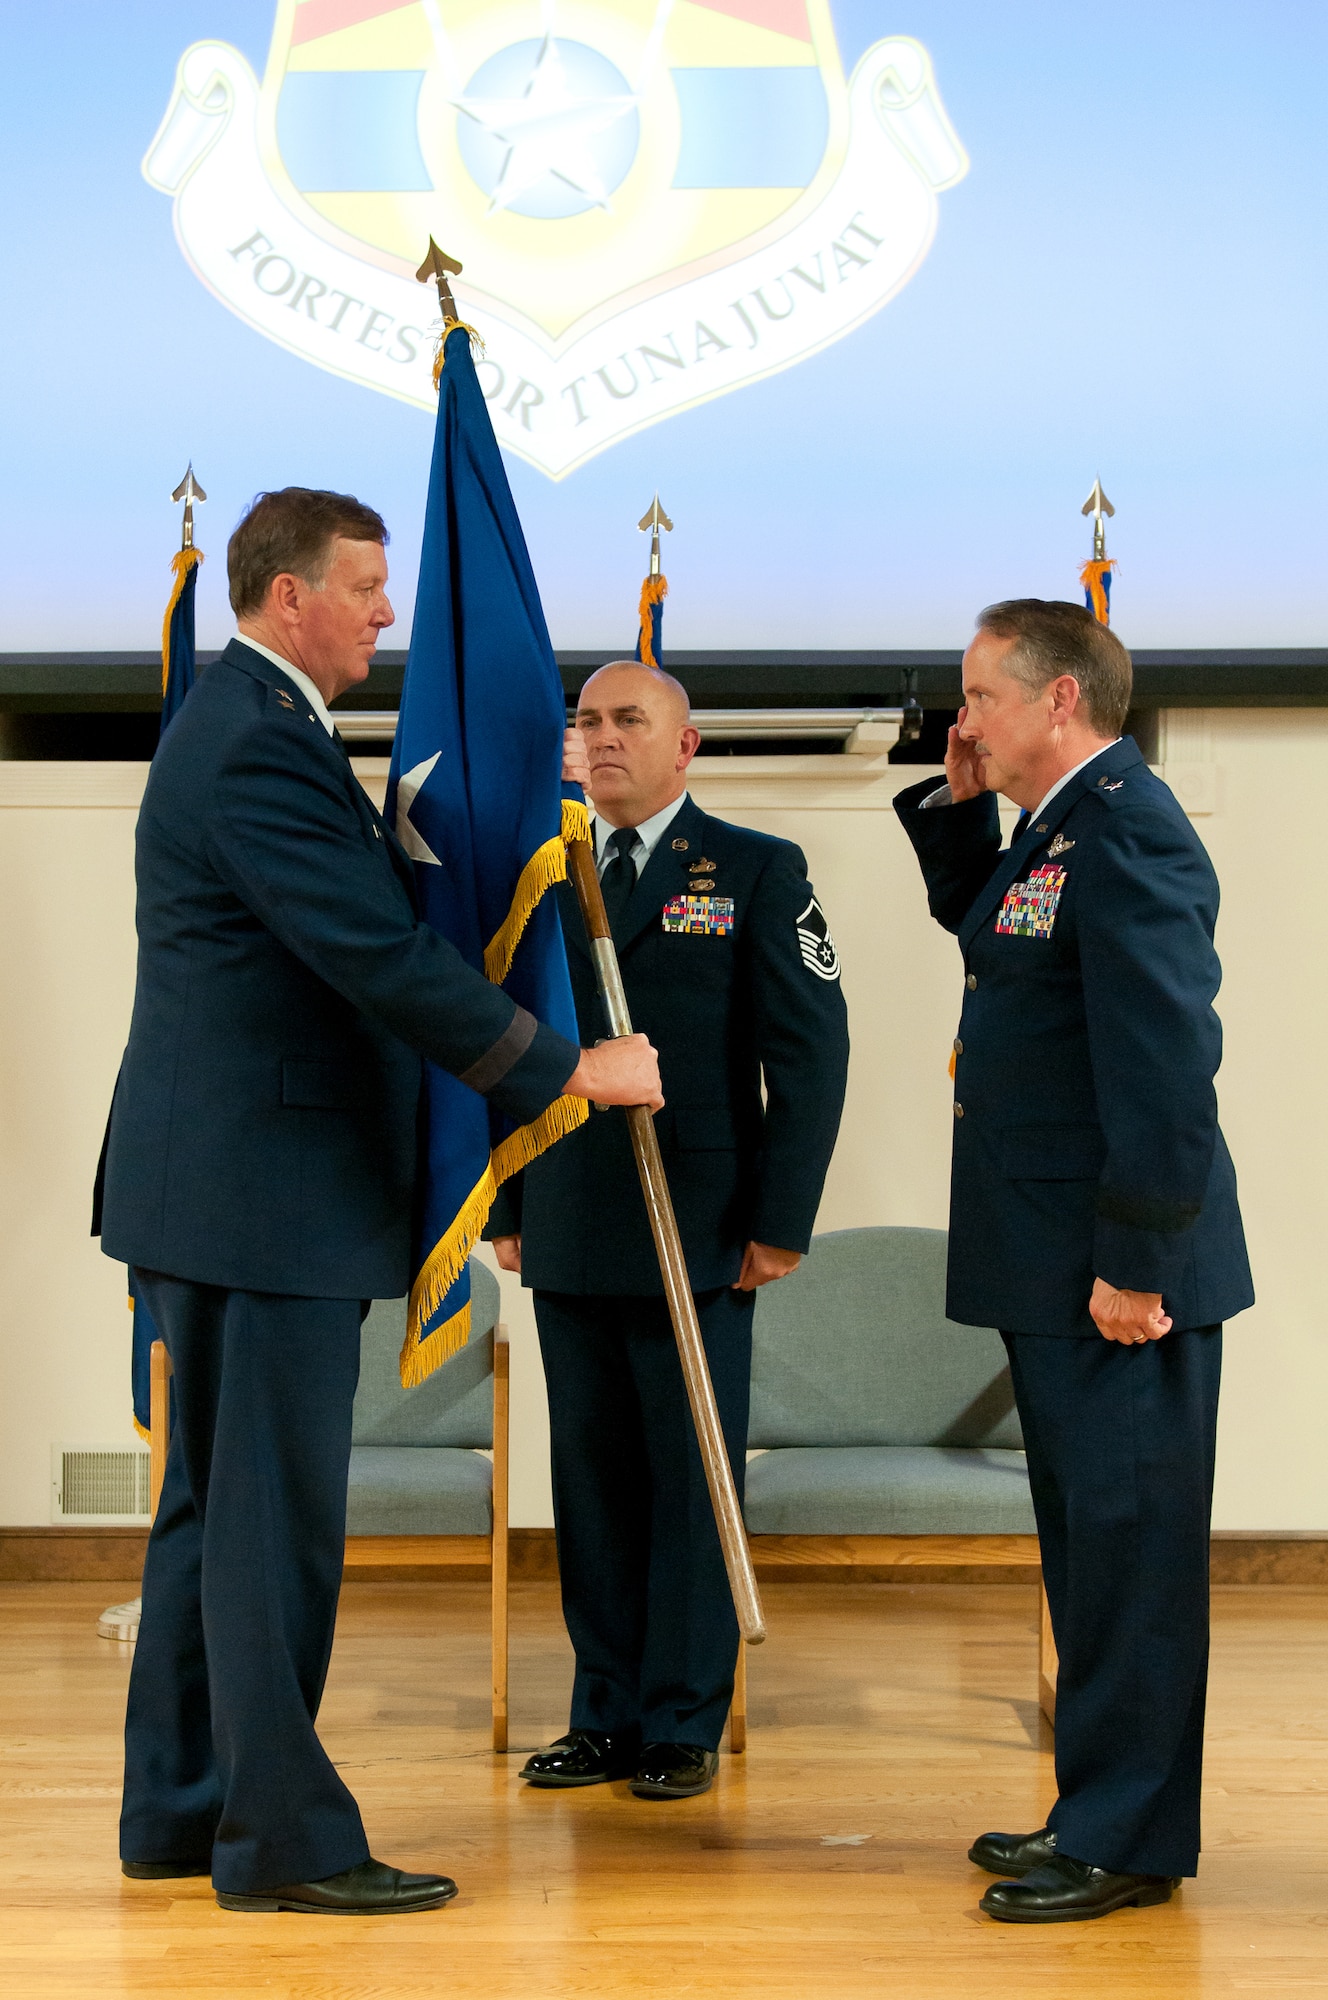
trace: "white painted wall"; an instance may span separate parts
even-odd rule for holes
[[[0,1524],[47,1522],[51,1443],[128,1443],[129,1323],[121,1274],[87,1237],[90,1183],[133,995],[132,829],[145,766],[0,764],[0,1199]],[[1224,1125],[1236,1162],[1260,1303],[1229,1329],[1215,1524],[1268,1531],[1328,1529],[1328,1459],[1321,1442],[1328,1401],[1328,1316],[1321,1302],[1323,1158],[1328,1119],[1328,1040],[1321,1027],[1328,974],[1328,865],[1319,829],[1318,782],[1328,756],[1328,711],[1204,711],[1165,716],[1161,754],[1214,857],[1225,895],[1220,931],[1228,1053],[1220,1081]],[[944,1224],[950,1123],[947,1059],[959,1003],[958,949],[928,918],[915,860],[889,806],[894,793],[926,772],[860,758],[703,759],[692,790],[706,809],[800,842],[841,948],[854,1042],[848,1107],[819,1222],[822,1229],[878,1223]],[[548,1525],[547,1429],[534,1320],[518,1284],[501,1279],[513,1347],[513,1522]],[[371,790],[382,786],[384,765],[359,765]]]

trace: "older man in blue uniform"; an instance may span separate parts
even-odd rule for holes
[[[988,608],[964,660],[965,706],[949,736],[945,785],[919,784],[895,802],[922,865],[933,916],[959,938],[966,986],[956,1051],[948,1315],[1003,1330],[1022,1425],[1059,1664],[1056,1722],[1057,1801],[1046,1826],[1028,1835],[985,1834],[969,1852],[976,1864],[1004,1878],[981,1899],[984,1911],[1007,1922],[1064,1922],[1165,1900],[1196,1867],[1208,1640],[1208,1553],[1222,1322],[1253,1303],[1233,1168],[1217,1122],[1214,1080],[1221,1054],[1214,870],[1180,807],[1122,731],[1132,690],[1129,653],[1078,605],[1019,599]],[[1001,847],[995,792],[1023,807],[1008,850]]]
[[[103,1249],[133,1271],[174,1364],[175,1429],[144,1574],[142,1623],[129,1689],[121,1844],[124,1873],[141,1880],[210,1873],[223,1908],[377,1914],[434,1907],[456,1893],[448,1877],[404,1874],[371,1858],[356,1803],[319,1742],[314,1726],[330,1655],[343,1554],[347,1477],[361,1320],[369,1300],[408,1289],[422,1059],[427,1056],[524,1123],[566,1091],[618,1102],[659,1101],[653,1054],[641,1038],[585,1053],[517,1007],[416,916],[410,862],[357,782],[326,704],[365,676],[381,630],[391,624],[382,519],[350,497],[295,488],[258,497],[227,552],[239,636],[204,674],[161,741],[137,828],[139,964],[134,1012],[99,1176]]]
[[[707,816],[686,795],[686,772],[700,741],[680,685],[652,668],[617,662],[594,674],[581,692],[576,722],[588,748],[598,864],[632,1017],[658,1048],[668,1106],[656,1121],[731,1463],[742,1493],[755,1289],[792,1271],[808,1246],[842,1108],[849,1045],[837,953],[796,846]],[[523,1775],[538,1788],[628,1779],[638,1797],[667,1800],[702,1792],[712,1783],[737,1657],[738,1631],[625,1120],[612,1111],[586,1125],[502,1190],[489,1224],[500,1262],[532,1287],[548,1386],[557,1539],[565,1616],[577,1658],[568,1735],[527,1763]],[[607,1033],[575,895],[563,886],[558,896],[583,1038]]]

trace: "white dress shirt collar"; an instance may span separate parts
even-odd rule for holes
[[[630,855],[636,866],[638,878],[662,836],[687,801],[688,795],[685,791],[680,797],[639,825],[635,830],[636,837],[630,850]],[[596,815],[593,821],[597,866],[602,870],[607,861],[609,840],[615,830],[609,822]]]
[[[1109,743],[1101,745],[1057,781],[1046,794],[1029,818],[1035,821],[1045,812],[1058,794],[1083,770],[1096,758],[1122,740],[1119,736]]]
[[[240,633],[236,635],[239,642],[260,654],[285,674],[306,697],[318,719],[329,735],[335,734],[335,724],[321,692],[307,674],[284,657],[250,636]]]

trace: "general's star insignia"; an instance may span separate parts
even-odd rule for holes
[[[429,847],[412,823],[409,815],[412,805],[439,760],[441,750],[401,775],[397,787],[396,832],[399,841],[412,860],[441,866],[437,856]]]

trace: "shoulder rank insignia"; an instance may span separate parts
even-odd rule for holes
[[[688,893],[670,899],[663,907],[662,928],[666,933],[677,934],[708,935],[726,937],[732,933],[734,926],[734,898]]]
[[[274,696],[283,706],[286,710],[294,712],[295,704],[292,697],[285,689],[278,687],[273,689]]]
[[[1065,839],[1064,834],[1059,831],[1047,849],[1049,858],[1055,858],[1064,853],[1069,851],[1077,844],[1073,841]]]
[[[1067,873],[1064,867],[1043,866],[1033,870],[1027,880],[1014,883],[1006,893],[995,926],[996,934],[1045,940],[1050,940]]]
[[[827,919],[814,895],[804,911],[797,917],[795,925],[800,954],[808,970],[826,982],[839,980],[841,968],[836,946],[828,928]]]
[[[1098,788],[1112,792],[1121,789],[1124,782],[1123,779],[1110,780],[1107,776],[1099,777]]]

